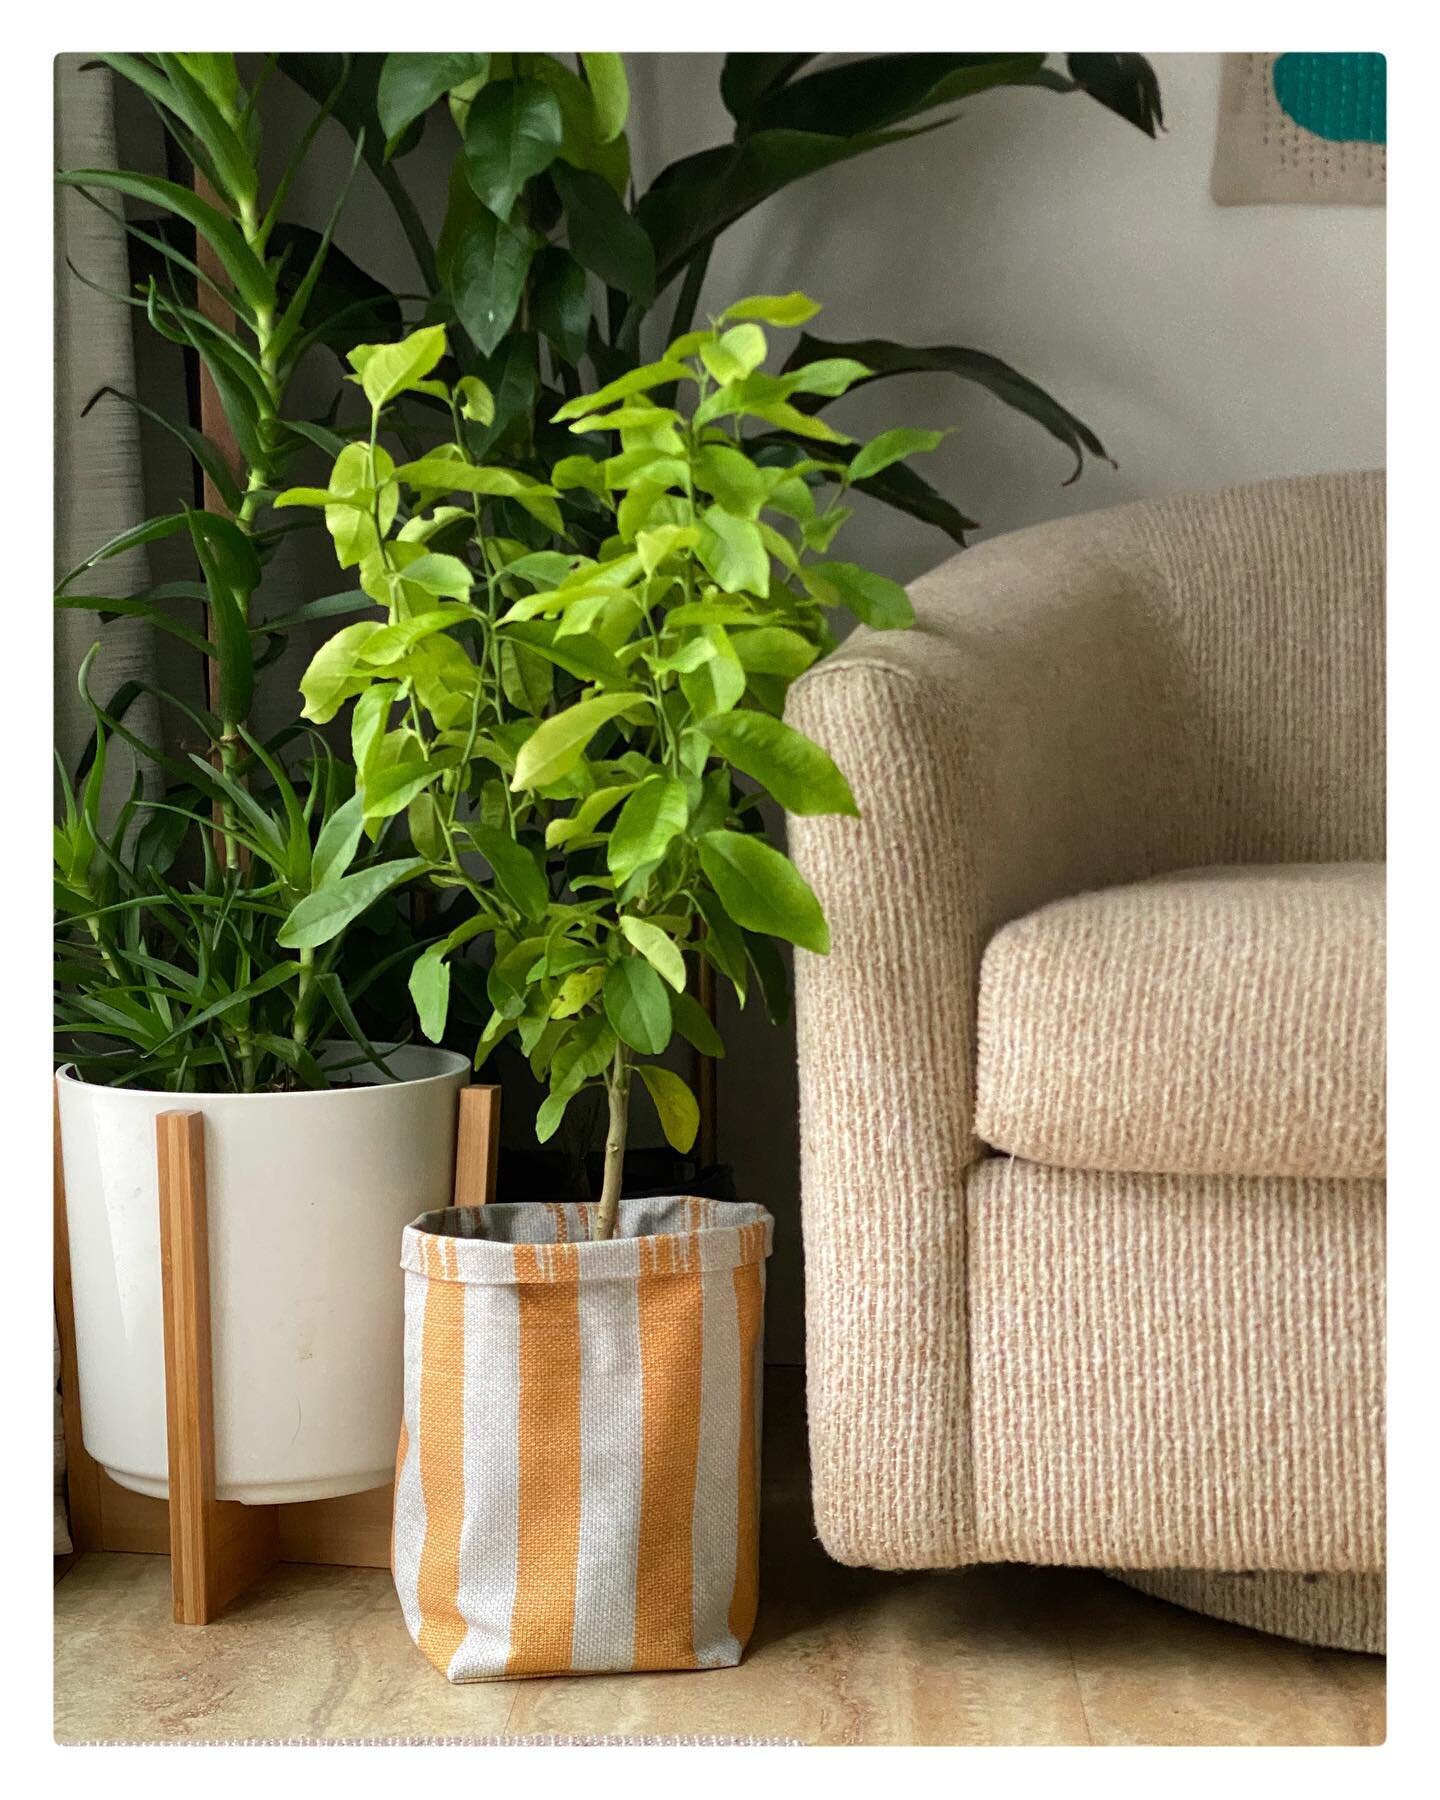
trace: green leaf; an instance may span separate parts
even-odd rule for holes
[[[277,940],[283,947],[293,949],[314,948],[329,942],[372,904],[427,866],[424,858],[417,857],[386,861],[345,877],[302,899],[281,926]]]
[[[557,424],[588,417],[617,402],[681,379],[692,378],[692,372],[686,363],[664,359],[629,370],[593,393],[580,395],[564,404],[551,418]]]
[[[633,694],[616,696],[602,696],[582,702],[542,722],[521,745],[511,786],[516,791],[533,787],[545,787],[561,779],[575,767],[592,737],[607,721],[648,702]]]
[[[311,885],[313,890],[337,881],[345,874],[357,850],[364,828],[364,798],[358,792],[326,818],[316,841],[311,864]]]
[[[570,1101],[574,1096],[575,1089],[563,1089],[548,1095],[536,1112],[535,1133],[537,1142],[543,1145],[551,1139],[559,1128]]]
[[[573,971],[563,979],[550,1006],[550,1017],[557,1020],[571,1017],[584,1009],[600,990],[606,973],[605,965],[598,964]]]
[[[455,385],[455,391],[460,400],[460,409],[463,417],[485,427],[494,423],[496,408],[493,394],[487,385],[474,375],[465,375]]]
[[[515,323],[534,246],[533,239],[488,212],[482,212],[461,237],[454,253],[451,284],[452,296],[460,321],[483,356],[493,353]]]
[[[629,112],[629,92],[623,57],[617,53],[581,53],[581,60],[593,102],[597,138],[603,143],[613,140],[624,130]]]
[[[1111,460],[1097,436],[1082,421],[1031,380],[993,355],[959,346],[907,346],[884,340],[826,341],[803,334],[785,366],[797,366],[818,356],[853,356],[875,371],[870,380],[916,373],[947,374],[978,385],[1040,425],[1075,457],[1075,465],[1069,480],[1079,477],[1085,453],[1107,461]]]
[[[743,379],[763,364],[768,350],[766,337],[758,324],[742,323],[734,326],[714,341],[701,346],[699,354],[705,367],[716,381],[723,385]]]
[[[894,581],[851,564],[840,562],[826,562],[808,566],[804,572],[806,577],[829,588],[846,607],[865,624],[876,630],[903,628],[913,624],[913,607],[904,589]]]
[[[695,669],[683,672],[680,677],[681,689],[695,716],[702,719],[725,712],[738,704],[746,688],[746,674],[723,626],[711,625],[704,628],[704,636],[712,645],[713,654]]]
[[[232,723],[247,718],[254,695],[254,647],[249,633],[246,608],[259,567],[248,541],[227,521],[193,510],[189,515],[190,534],[203,571],[210,601],[212,629],[216,646],[217,703],[222,719]],[[239,546],[229,543],[221,528],[239,538]]]
[[[608,785],[586,796],[572,815],[553,819],[546,826],[545,836],[547,847],[557,847],[594,831],[605,814],[616,806],[625,795],[633,789],[628,785]]]
[[[80,416],[85,417],[103,396],[113,396],[148,418],[183,442],[216,489],[226,507],[233,513],[239,509],[241,498],[232,470],[219,450],[204,434],[183,422],[169,417],[136,398],[112,386],[107,385],[100,388],[87,402]]]
[[[559,246],[547,245],[534,259],[530,277],[531,315],[534,325],[563,360],[573,365],[579,363],[586,353],[591,314],[587,277],[583,268],[568,252]]]
[[[792,679],[797,677],[813,664],[819,654],[819,648],[794,631],[780,626],[764,626],[732,632],[731,643],[742,666],[748,673],[777,675]]]
[[[543,917],[549,903],[549,891],[544,875],[531,851],[515,841],[508,831],[476,821],[469,822],[466,829],[475,847],[491,866],[498,885],[526,919],[538,920]]]
[[[1159,86],[1154,69],[1145,57],[1132,53],[1072,53],[1067,56],[1067,67],[1076,84],[1102,105],[1153,138],[1157,128],[1164,128]]]
[[[490,53],[418,53],[396,52],[386,56],[378,81],[377,109],[388,150],[414,120],[420,117],[446,92],[488,75]]]
[[[581,1020],[568,1034],[555,1052],[550,1067],[552,1090],[573,1093],[586,1081],[602,1073],[611,1061],[615,1048],[615,1035],[602,1016],[597,1012]]]
[[[599,175],[572,167],[566,162],[556,162],[552,174],[564,208],[569,249],[577,261],[603,281],[646,305],[654,298],[656,279],[655,251],[643,225],[626,208],[609,183]]]
[[[274,282],[267,267],[248,245],[239,229],[221,212],[184,185],[142,174],[101,169],[80,169],[60,172],[55,179],[62,184],[83,188],[108,188],[146,204],[157,205],[189,222],[210,244],[243,301],[253,310],[274,309],[277,298]]]
[[[471,188],[491,212],[507,220],[525,183],[549,167],[560,149],[563,126],[561,108],[552,88],[534,80],[502,80],[489,83],[470,106],[465,132],[464,155]]]
[[[733,711],[699,722],[696,727],[734,767],[758,780],[789,813],[800,815],[837,814],[859,816],[848,782],[826,752],[797,730],[769,714],[752,711]]]
[[[364,781],[364,815],[367,823],[391,817],[407,808],[414,799],[432,785],[442,772],[438,766],[423,760],[407,759],[375,770]]]
[[[836,136],[828,127],[812,131],[762,130],[684,158],[663,170],[638,204],[637,216],[654,246],[658,290],[664,288],[693,257],[736,220],[774,194],[810,173],[936,128],[930,125],[854,136]],[[783,297],[767,297],[741,304],[750,310],[731,309],[727,318],[753,318],[783,326],[802,322],[807,301],[796,307],[775,306],[781,317],[772,317],[770,303]]]
[[[637,956],[623,958],[610,966],[602,989],[605,1014],[618,1039],[642,1055],[660,1055],[667,1046],[672,1032],[671,1008],[664,984],[649,963]]]
[[[683,992],[686,984],[686,971],[683,955],[670,937],[659,927],[632,914],[623,913],[619,920],[621,931],[627,940],[677,993]]]
[[[819,901],[789,859],[757,837],[719,829],[705,835],[699,842],[700,864],[728,917],[742,928],[776,936],[822,955],[829,952],[829,933]]]
[[[416,1008],[421,1030],[431,1042],[440,1042],[444,1035],[450,999],[450,967],[446,958],[447,946],[443,941],[429,947],[416,961],[409,976],[408,987]]]
[[[767,1016],[773,1025],[784,1025],[790,1016],[790,991],[785,963],[775,943],[770,938],[746,932],[744,939],[746,954],[759,980]]]
[[[782,86],[796,73],[814,58],[815,53],[732,53],[725,56],[720,81],[721,95],[727,109],[738,124],[743,125],[766,94]]]
[[[428,376],[447,351],[444,326],[436,325],[415,331],[396,344],[360,347],[367,353],[358,364],[355,360],[357,352],[351,352],[352,365],[361,369],[361,385],[373,408],[378,409]]]
[[[906,53],[865,56],[815,71],[790,84],[769,90],[755,105],[749,119],[752,130],[782,128],[799,132],[824,132],[844,138],[875,133],[947,103],[1002,85],[1030,85],[1046,61],[1045,53]]]
[[[629,691],[630,683],[623,668],[603,643],[588,635],[579,635],[557,640],[554,636],[555,626],[545,623],[518,621],[505,626],[502,641],[512,640],[583,680]]]
[[[781,328],[793,328],[804,324],[821,310],[820,305],[797,290],[785,295],[765,295],[748,298],[733,304],[721,314],[722,321],[738,321],[753,320]]]
[[[607,849],[607,863],[619,886],[639,870],[661,859],[675,836],[684,831],[688,817],[688,804],[683,783],[658,773],[643,781],[626,801],[615,822]]]
[[[359,672],[359,650],[381,627],[378,621],[366,620],[344,628],[327,641],[312,659],[299,684],[305,703],[301,716],[320,724],[328,723],[346,701],[362,693],[372,679],[368,673]]]
[[[849,471],[851,482],[861,481],[914,454],[934,450],[945,436],[944,431],[898,428],[883,432],[862,447],[851,461]]]
[[[699,1127],[699,1111],[697,1103],[688,1086],[680,1076],[661,1066],[650,1064],[636,1064],[636,1069],[653,1101],[666,1139],[675,1151],[685,1154],[693,1147]]]
[[[716,1059],[725,1057],[725,1047],[712,1021],[694,997],[687,992],[678,992],[670,997],[675,1029],[702,1055]]]
[[[823,358],[792,370],[797,382],[793,391],[832,398],[840,395],[856,384],[870,377],[875,372],[851,357]]]
[[[717,505],[711,505],[702,515],[696,556],[722,590],[729,593],[751,593],[763,599],[769,595],[770,560],[759,528],[753,521],[736,517]]]

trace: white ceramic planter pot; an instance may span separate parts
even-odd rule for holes
[[[352,1086],[319,1092],[249,1095],[190,1095],[90,1085],[63,1070],[58,1083],[84,1447],[118,1483],[143,1494],[167,1495],[167,1454],[155,1119],[166,1110],[196,1110],[204,1114],[218,1498],[257,1504],[318,1499],[371,1489],[391,1481],[401,1418],[404,1296],[399,1257],[402,1228],[420,1212],[450,1203],[457,1097],[469,1070],[463,1056],[409,1045],[386,1056],[400,1080],[386,1083],[374,1070],[354,1071]]]

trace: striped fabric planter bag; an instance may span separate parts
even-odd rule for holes
[[[758,1574],[758,1496],[764,1273],[774,1222],[761,1206],[677,1198],[622,1200],[615,1239],[589,1242],[587,1205],[501,1204],[425,1213],[405,1230],[401,1262],[406,1272],[405,1412],[397,1465],[392,1565],[406,1625],[423,1654],[453,1682],[573,1672],[697,1669],[738,1663],[755,1621]]]

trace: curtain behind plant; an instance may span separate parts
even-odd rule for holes
[[[58,189],[55,198],[55,557],[57,578],[110,537],[146,517],[137,415],[123,402],[106,396],[82,419],[85,404],[104,385],[135,393],[134,311],[81,283],[67,265],[67,260],[96,285],[118,295],[129,288],[126,243],[120,226],[73,189]],[[100,629],[96,614],[79,610],[55,612],[55,745],[72,771],[93,725],[76,689],[76,672],[91,643],[104,636],[93,686],[105,698],[126,680],[156,675],[154,632],[144,620],[116,620]],[[104,68],[81,73],[84,55],[68,54],[56,58],[56,167],[115,166],[116,129],[113,79]],[[150,579],[143,547],[98,567],[80,583],[83,591],[119,597],[133,593]],[[143,697],[131,717],[151,742],[158,725],[154,703]]]

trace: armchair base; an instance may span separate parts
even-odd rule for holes
[[[1386,1596],[1384,1572],[1296,1573],[1272,1571],[1225,1573],[1202,1570],[1107,1571],[1108,1575],[1136,1589],[1190,1610],[1305,1643],[1379,1655],[1385,1651]]]

